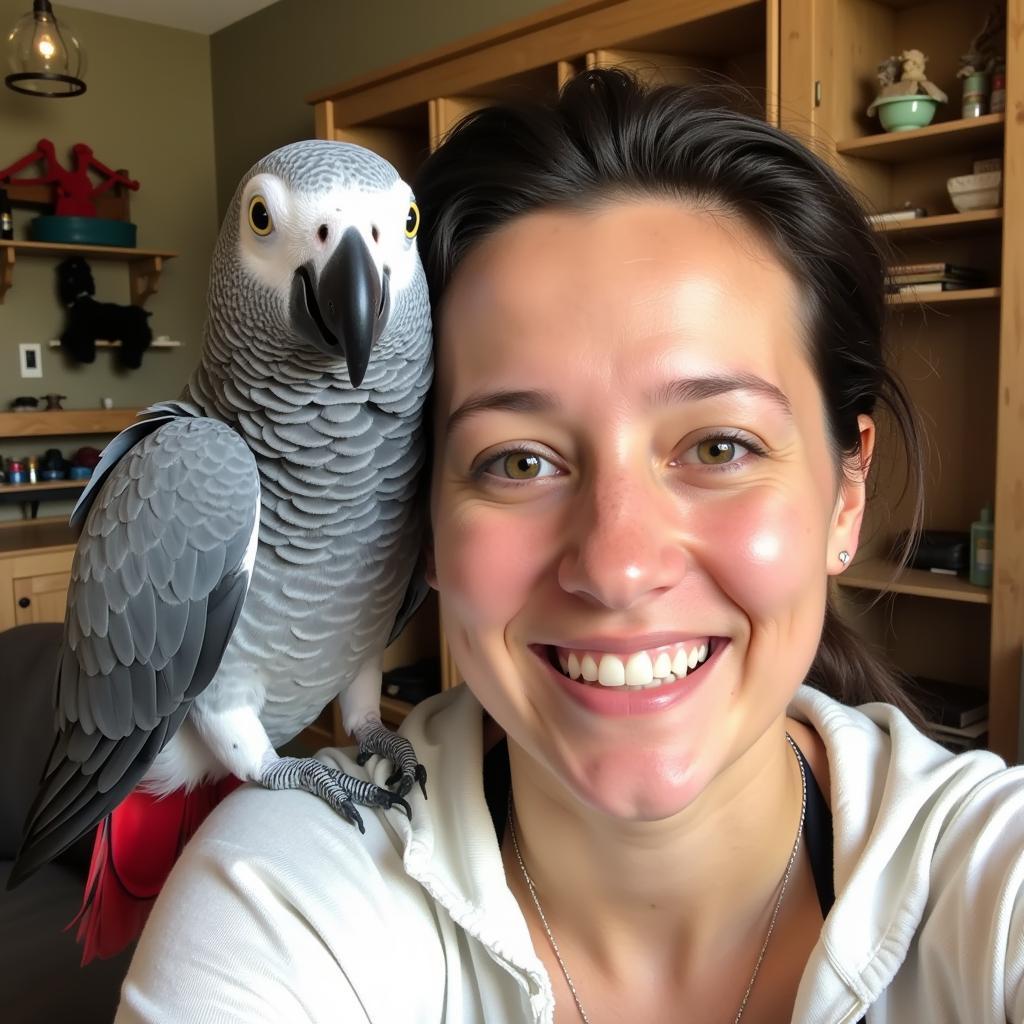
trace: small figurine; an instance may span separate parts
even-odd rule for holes
[[[879,105],[879,101],[893,97],[908,97],[923,93],[937,102],[944,103],[948,101],[948,96],[926,77],[925,69],[928,58],[922,51],[915,49],[903,50],[898,58],[892,56],[878,65],[878,78],[881,86],[879,94],[866,111],[871,117]],[[899,81],[894,81],[898,63],[901,74]]]
[[[968,52],[960,56],[960,67],[956,74],[958,78],[966,79],[976,74],[989,74],[996,70],[996,63],[1002,60],[1005,49],[1005,16],[1001,4],[996,4],[989,11],[981,30],[970,42]]]

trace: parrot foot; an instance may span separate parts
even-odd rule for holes
[[[331,768],[314,758],[281,757],[267,765],[256,782],[268,789],[298,789],[320,797],[351,824],[356,826],[365,835],[365,827],[356,805],[388,809],[398,806],[411,819],[411,810],[408,803],[398,794]]]
[[[418,783],[426,799],[426,768],[418,762],[411,743],[382,725],[378,722],[370,725],[358,732],[359,753],[356,759],[358,764],[364,765],[374,753],[389,759],[394,766],[394,771],[386,781],[386,786],[394,788],[394,792],[400,797],[404,797],[411,789],[414,783]]]

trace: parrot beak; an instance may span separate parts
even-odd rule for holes
[[[365,373],[373,346],[385,327],[390,310],[390,296],[387,270],[381,279],[371,254],[356,228],[348,228],[318,278],[312,264],[308,263],[296,269],[291,286],[290,315],[294,330],[319,350],[330,355],[343,354],[353,386],[360,387]]]

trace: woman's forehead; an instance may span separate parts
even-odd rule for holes
[[[727,371],[781,377],[794,359],[806,366],[797,292],[790,276],[756,235],[736,220],[690,209],[676,201],[629,201],[585,211],[549,210],[522,216],[477,245],[454,274],[439,315],[438,384],[452,397],[494,376],[574,378],[649,384],[651,375]]]

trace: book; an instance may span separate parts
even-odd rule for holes
[[[909,294],[930,293],[946,291],[962,290],[970,288],[973,284],[958,282],[923,282],[918,284],[900,284],[894,289],[897,294]]]
[[[978,724],[984,723],[987,729],[988,703],[987,693],[970,687],[925,677],[913,677],[907,688],[908,695],[918,706],[928,721],[941,729],[952,730],[970,730],[970,738],[978,738]]]
[[[867,220],[874,226],[882,226],[909,221],[927,216],[927,211],[922,208],[912,208],[878,213],[869,215]]]
[[[984,272],[977,268],[941,262],[926,262],[928,263],[905,264],[894,264],[888,268],[888,274],[890,278],[928,275],[935,277],[949,277],[970,279],[984,277]]]

